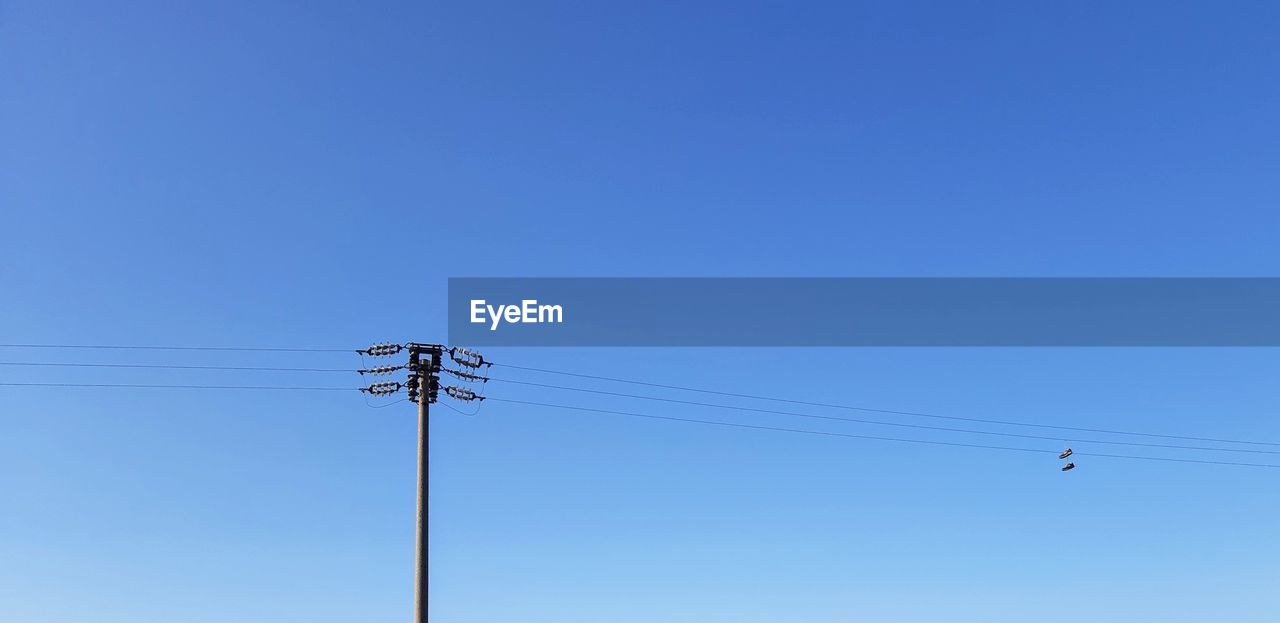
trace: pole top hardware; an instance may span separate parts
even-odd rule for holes
[[[366,348],[357,350],[356,352],[363,355],[377,357],[394,355],[405,349],[402,345],[391,343],[379,343]]]
[[[385,382],[373,383],[367,387],[361,388],[360,391],[369,394],[382,396],[395,394],[405,386],[401,382]]]
[[[447,386],[443,389],[449,396],[459,400],[468,401],[483,401],[484,397],[477,394],[471,390],[454,386]]]

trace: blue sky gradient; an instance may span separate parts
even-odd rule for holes
[[[1280,12],[1273,3],[674,3],[476,2],[447,4],[15,2],[0,5],[0,342],[356,347],[377,340],[442,339],[447,276],[1275,276],[1279,274]],[[1092,460],[1066,477],[1042,457],[732,430],[489,403],[472,418],[440,407],[433,414],[432,614],[438,622],[1109,621],[1274,621],[1279,611],[1276,476],[1269,470]],[[26,623],[406,620],[411,602],[415,420],[410,405],[371,410],[357,393],[0,388],[0,620]],[[1262,349],[505,349],[485,353],[511,363],[894,409],[1280,441],[1279,353]],[[357,385],[348,375],[0,367],[0,381]],[[350,367],[359,360],[347,354],[41,352],[1,349],[2,360]],[[779,426],[777,419],[494,385],[493,395]],[[849,423],[829,430],[884,433]],[[509,378],[558,382],[508,370]]]

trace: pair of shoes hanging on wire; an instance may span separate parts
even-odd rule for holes
[[[1057,457],[1061,460],[1069,457],[1073,454],[1073,450],[1069,447],[1068,447]],[[1064,472],[1069,471],[1075,468],[1074,462],[1069,462],[1060,469]]]

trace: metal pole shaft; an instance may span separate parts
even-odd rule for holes
[[[419,372],[418,428],[417,515],[415,586],[414,601],[414,623],[425,623],[427,619],[428,595],[428,555],[428,482],[429,424],[428,415],[430,374]]]

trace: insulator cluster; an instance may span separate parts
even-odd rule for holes
[[[423,382],[425,379],[425,384],[426,398],[429,403],[435,403],[439,387],[439,378],[433,375],[429,375],[421,376],[417,374],[410,374],[405,383],[409,401],[415,403],[419,401],[420,392],[424,389]]]
[[[454,386],[447,386],[443,388],[446,394],[456,399],[466,401],[484,400],[484,397],[478,395],[471,390]]]
[[[457,370],[448,368],[442,368],[443,371],[455,377],[465,381],[474,382],[479,382],[483,383],[487,382],[490,378],[461,370]]]
[[[400,382],[378,382],[370,385],[364,388],[360,388],[360,391],[373,395],[385,396],[394,394],[400,390],[403,386]]]
[[[388,356],[396,354],[402,351],[404,348],[401,344],[387,343],[375,344],[367,348],[358,350],[358,353],[369,356]]]
[[[365,369],[356,370],[361,375],[386,375],[402,369],[406,366],[400,365],[389,365],[387,366],[381,366]]]
[[[450,356],[453,361],[458,364],[473,369],[477,369],[483,366],[491,366],[492,364],[485,361],[482,355],[464,348],[458,347],[451,347],[449,351]]]
[[[414,343],[410,343],[407,347],[409,354],[409,360],[406,367],[411,371],[433,373],[438,372],[440,355],[442,350],[439,345],[435,345]]]
[[[404,388],[410,401],[425,404],[436,403],[438,393],[442,388],[438,374],[445,372],[456,378],[469,383],[485,383],[491,379],[478,373],[479,368],[491,366],[479,353],[460,347],[449,348],[439,344],[409,342],[405,344],[379,343],[357,351],[363,355],[378,357],[394,355],[403,351],[408,352],[408,361],[404,364],[376,366],[357,370],[360,375],[386,375],[402,370],[408,371],[408,378],[401,382],[390,381],[375,383],[359,390],[368,394],[382,396],[393,394]],[[443,387],[449,397],[463,401],[479,401],[485,398],[471,390],[455,386]],[[457,369],[449,369],[440,364],[446,351],[453,362],[457,364]]]

